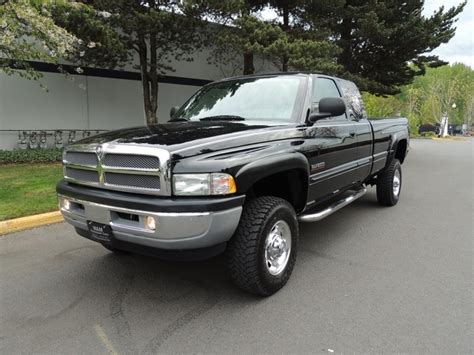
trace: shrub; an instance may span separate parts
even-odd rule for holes
[[[62,149],[32,149],[30,150],[0,150],[0,165],[4,164],[27,163],[46,163],[57,162],[62,160]]]
[[[424,137],[428,138],[437,137],[437,134],[435,132],[427,131],[429,132],[425,132],[421,133],[421,136]]]

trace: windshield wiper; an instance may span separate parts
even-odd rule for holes
[[[200,121],[243,121],[246,119],[245,118],[240,116],[234,115],[215,115],[217,116],[212,116],[201,118]]]

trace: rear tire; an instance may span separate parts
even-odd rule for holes
[[[379,203],[384,206],[393,206],[397,204],[400,196],[402,184],[402,174],[401,165],[398,159],[393,159],[390,163],[382,173],[378,175],[376,188],[377,194],[377,199]]]
[[[255,198],[245,205],[239,224],[235,233],[229,244],[228,252],[230,276],[235,285],[248,292],[263,296],[270,296],[284,286],[290,277],[296,260],[299,230],[295,211],[291,205],[284,199],[269,196]]]

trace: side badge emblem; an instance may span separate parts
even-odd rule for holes
[[[319,162],[321,163],[313,164],[311,166],[311,173],[322,170],[325,168],[325,162]]]

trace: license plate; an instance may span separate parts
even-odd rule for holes
[[[112,236],[112,230],[110,226],[108,225],[103,224],[91,221],[87,221],[89,231],[92,237],[99,240],[104,241],[110,241],[110,240]]]

